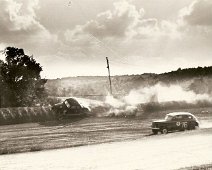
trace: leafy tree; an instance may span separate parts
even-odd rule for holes
[[[3,80],[3,78],[1,74],[0,75],[0,90],[1,88],[0,93],[0,107],[2,107],[2,106],[3,100],[2,102],[4,93],[4,88],[3,83],[4,85]],[[0,72],[1,70],[3,65],[3,61],[1,59],[0,61]]]
[[[8,94],[10,99],[10,106],[30,106],[34,105],[38,103],[45,98],[45,92],[44,85],[47,81],[42,79],[41,80],[40,73],[42,70],[42,68],[39,63],[37,63],[33,57],[25,55],[24,50],[22,49],[17,48],[13,47],[7,47],[4,51],[5,57],[6,55],[5,61],[2,65],[1,72],[2,78],[3,76],[3,81],[6,85],[9,90],[10,93]]]

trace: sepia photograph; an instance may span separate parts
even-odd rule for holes
[[[0,0],[0,170],[212,170],[212,0]]]

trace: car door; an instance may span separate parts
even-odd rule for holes
[[[181,115],[177,115],[173,117],[173,130],[180,130],[183,128],[181,127],[187,126],[187,122],[184,122],[183,120],[183,116]]]
[[[186,120],[187,118],[188,125],[188,129],[191,129],[195,127],[196,123],[194,117],[191,115],[187,115]]]
[[[181,123],[181,127],[183,130],[188,129],[189,123],[190,123],[188,119],[188,116],[187,115],[183,115],[182,118]]]
[[[172,130],[177,130],[179,125],[180,125],[179,121],[177,117],[178,116],[173,116],[169,124],[169,129]]]

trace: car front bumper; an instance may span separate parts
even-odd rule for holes
[[[153,127],[150,129],[155,130],[159,130],[161,128],[158,128],[154,127],[153,129]]]

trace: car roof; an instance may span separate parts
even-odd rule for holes
[[[173,113],[169,113],[166,115],[172,116],[185,115],[189,115],[193,116],[194,115],[188,112],[171,112]]]
[[[76,99],[72,98],[69,98],[64,101],[68,101],[69,104],[72,105],[80,105]]]

